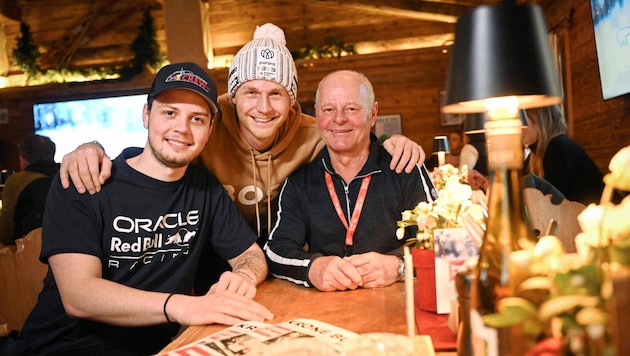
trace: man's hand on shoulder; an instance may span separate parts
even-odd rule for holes
[[[82,194],[88,191],[91,195],[100,191],[102,184],[111,176],[112,164],[111,160],[107,157],[102,146],[96,142],[91,142],[83,144],[73,151],[64,156],[60,168],[60,175],[61,183],[64,189],[70,188],[70,178],[78,192]]]
[[[424,162],[426,155],[422,147],[415,142],[404,136],[400,135],[393,135],[383,142],[383,147],[392,156],[392,160],[390,164],[390,168],[398,173],[402,173],[403,169],[407,173],[411,173],[416,166],[424,164]]]

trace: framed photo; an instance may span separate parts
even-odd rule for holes
[[[0,109],[0,124],[8,124],[9,122],[9,117],[8,110],[7,108],[4,108]]]
[[[440,91],[439,96],[440,107],[441,121],[441,125],[444,126],[460,125],[463,121],[465,117],[465,114],[447,114],[442,112],[442,108],[445,104],[446,98],[446,91]]]
[[[382,116],[377,116],[374,129],[375,134],[380,140],[383,135],[388,137],[394,134],[401,134],[401,115],[384,115]]]

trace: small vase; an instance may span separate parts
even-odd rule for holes
[[[411,251],[416,278],[417,282],[414,287],[415,301],[416,306],[422,310],[433,312],[437,312],[436,295],[435,270],[435,253],[432,251],[416,248],[412,248]]]
[[[451,301],[456,300],[457,296],[455,285],[455,278],[458,272],[464,269],[464,262],[471,257],[478,255],[478,251],[465,228],[448,228],[433,230],[433,244],[435,251],[425,250],[416,248],[412,249],[412,253],[417,282],[415,286],[415,302],[419,309],[440,314],[448,314],[452,305]]]

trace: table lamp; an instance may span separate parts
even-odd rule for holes
[[[549,42],[543,13],[540,7],[534,4],[518,5],[508,2],[495,5],[480,6],[465,14],[458,19],[446,86],[446,99],[443,113],[487,113],[487,121],[500,120],[518,120],[519,109],[525,109],[559,104],[562,100],[559,78],[556,71]],[[520,163],[522,168],[522,140],[519,135],[517,142],[513,142],[519,149],[512,152],[520,152]],[[509,157],[502,153],[496,155],[495,159],[517,161],[514,157]],[[517,127],[521,123],[503,122],[490,125]]]
[[[445,164],[445,154],[450,152],[450,149],[447,136],[435,136],[433,140],[433,145],[432,150],[433,154],[438,154],[438,166],[441,166]]]
[[[512,2],[480,6],[461,16],[456,25],[455,37],[447,77],[444,113],[488,113],[485,128],[486,143],[491,181],[488,198],[488,220],[471,291],[470,322],[474,343],[484,342],[490,354],[521,354],[524,337],[510,328],[487,325],[482,317],[496,312],[498,303],[504,298],[513,296],[521,277],[511,263],[517,255],[512,253],[519,249],[532,248],[534,241],[524,208],[521,182],[523,161],[522,125],[518,117],[520,109],[554,105],[561,103],[561,90],[548,39],[544,16],[540,6],[532,4],[518,5]]]

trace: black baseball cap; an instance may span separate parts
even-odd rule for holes
[[[217,93],[216,85],[211,77],[206,71],[196,64],[191,62],[182,62],[167,65],[161,68],[157,74],[150,89],[147,100],[149,105],[156,96],[165,91],[175,89],[183,89],[192,91],[200,95],[210,104],[210,108],[213,115],[218,112]]]

